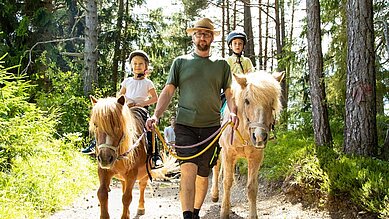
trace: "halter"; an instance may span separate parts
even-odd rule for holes
[[[106,144],[102,144],[98,146],[98,150],[102,149],[103,148],[108,148],[114,151],[115,155],[116,153],[117,155],[117,160],[128,159],[127,155],[131,152],[132,149],[136,148],[139,144],[141,140],[145,135],[145,130],[142,134],[132,146],[127,151],[120,155],[118,155],[117,152],[118,154],[118,149],[123,142],[125,134],[123,134],[117,146],[116,147],[112,145]]]
[[[254,129],[258,128],[265,131],[266,134],[270,134],[269,133],[271,129],[271,123],[270,126],[266,126],[264,123],[256,122],[252,122],[248,121],[248,130],[250,138],[251,144],[257,149],[263,149],[267,146],[266,145],[265,143],[264,146],[255,146],[253,136],[251,134]],[[249,145],[247,140],[245,138],[244,141],[246,144],[246,146]],[[244,110],[245,117],[248,118],[246,113]],[[244,138],[242,137],[241,137],[242,139]]]

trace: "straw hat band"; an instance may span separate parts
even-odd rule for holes
[[[191,28],[189,28],[185,31],[189,34],[187,35],[191,35],[197,30],[207,30],[213,32],[214,37],[215,36],[217,36],[221,33],[220,32],[219,30],[215,30],[213,22],[208,18],[203,18],[201,19],[195,23],[195,25]]]

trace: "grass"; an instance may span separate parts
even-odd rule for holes
[[[277,140],[269,142],[265,150],[265,156],[264,163],[260,171],[260,176],[266,180],[272,182],[282,182],[299,187],[307,195],[311,195],[319,198],[313,199],[317,201],[318,206],[323,206],[333,198],[343,198],[350,199],[360,210],[374,214],[381,218],[389,217],[389,162],[373,158],[346,155],[341,152],[341,146],[337,145],[332,148],[322,147],[316,148],[313,139],[304,137],[304,134],[297,131],[279,133]],[[241,174],[247,172],[247,163],[243,160],[239,160]]]
[[[49,149],[44,152],[28,157],[28,159],[15,159],[12,171],[8,173],[1,172],[0,189],[0,218],[6,219],[17,218],[44,218],[66,206],[71,204],[79,195],[97,184],[97,178],[95,165],[93,161],[74,148],[74,145],[57,140],[44,145]]]

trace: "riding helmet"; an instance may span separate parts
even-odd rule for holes
[[[149,64],[150,60],[147,54],[147,53],[142,50],[136,50],[132,52],[131,52],[128,59],[127,58],[128,62],[132,63],[131,62],[132,58],[136,56],[140,56],[144,58],[146,62],[146,64]]]
[[[231,32],[230,32],[228,36],[227,37],[227,44],[230,45],[233,40],[238,38],[243,40],[244,42],[244,46],[247,42],[247,36],[243,31],[235,30]]]

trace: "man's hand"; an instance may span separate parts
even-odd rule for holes
[[[230,121],[232,121],[234,124],[234,129],[236,130],[238,128],[239,124],[239,119],[235,113],[230,113],[229,117]]]
[[[153,116],[149,118],[146,121],[146,125],[145,123],[146,128],[148,131],[152,131],[154,128],[154,124],[158,124],[159,120],[154,114]]]

